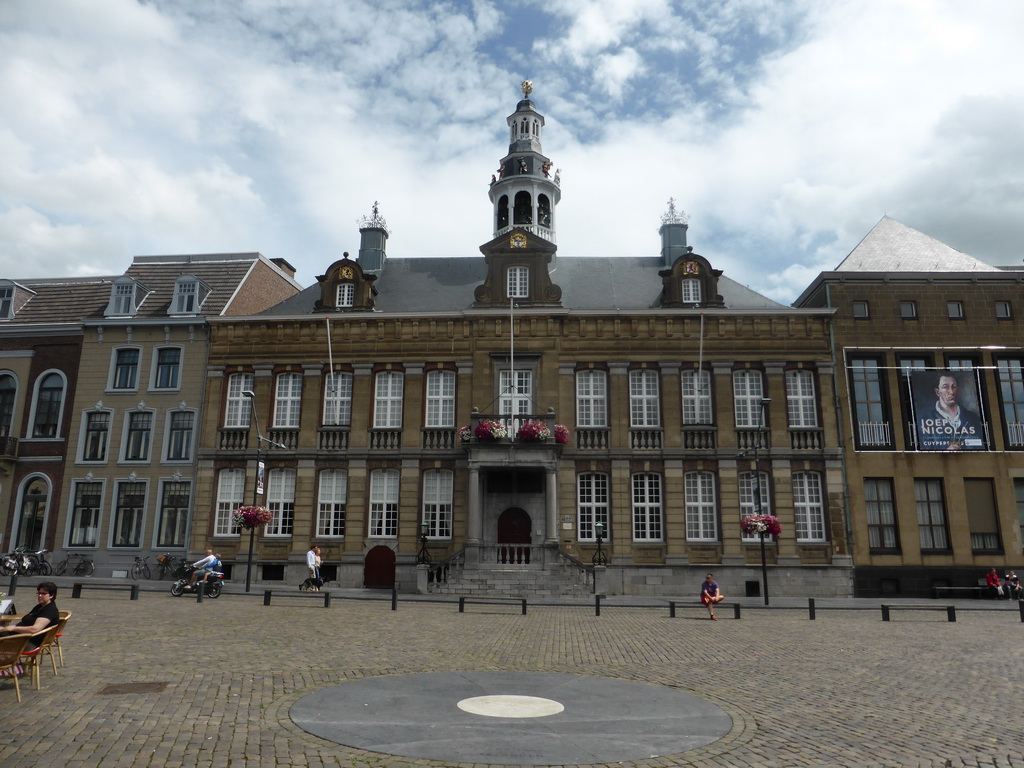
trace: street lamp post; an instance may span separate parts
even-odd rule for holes
[[[253,506],[259,506],[259,500],[262,490],[263,464],[261,458],[261,438],[255,406],[255,393],[250,390],[242,391],[242,395],[248,399],[250,404],[250,413],[255,426],[256,440],[256,470],[253,491]],[[250,592],[254,545],[254,535],[255,527],[249,529],[249,542],[245,592]]]
[[[754,469],[752,487],[755,504],[755,515],[762,515],[762,507],[759,464],[759,450],[762,436],[766,423],[766,410],[771,401],[770,398],[762,398],[760,402],[760,422],[758,430],[755,436],[754,455]],[[768,581],[765,545],[765,531],[761,530],[759,534],[764,605],[769,605]]]
[[[421,546],[417,558],[417,564],[431,564],[431,557],[427,548],[428,540],[429,524],[425,522],[420,525],[421,532],[420,539]]]
[[[592,565],[599,566],[607,566],[607,556],[603,549],[602,543],[605,533],[605,523],[595,523],[594,527],[597,544],[597,548],[592,558]]]

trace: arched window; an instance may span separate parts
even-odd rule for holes
[[[59,433],[65,383],[62,375],[56,371],[44,375],[39,381],[34,406],[31,436],[35,438],[56,438]]]
[[[427,470],[423,476],[423,506],[421,522],[427,526],[427,536],[433,539],[450,539],[452,535],[453,497],[453,483],[454,473],[449,470]]]
[[[605,533],[610,530],[609,509],[609,488],[608,475],[603,473],[585,473],[578,476],[578,540],[583,541],[596,541],[596,524],[603,524]]]
[[[498,229],[502,229],[508,226],[509,223],[508,196],[503,194],[498,201],[496,213],[496,224]]]
[[[17,393],[17,381],[13,375],[7,373],[0,375],[0,437],[6,437],[11,436],[13,428],[13,419]]]
[[[243,502],[245,491],[245,470],[238,468],[227,468],[221,470],[218,477],[218,482],[214,531],[214,536],[240,536],[240,529],[232,522],[232,514]]]
[[[327,469],[320,472],[317,527],[317,537],[343,537],[345,533],[347,495],[347,474],[345,470],[339,469]]]
[[[547,227],[551,227],[551,210],[550,201],[547,195],[540,194],[538,197],[538,223],[542,226]]]
[[[392,538],[397,537],[399,498],[399,471],[392,469],[380,469],[371,471],[370,478],[370,495],[369,536],[376,538]]]
[[[254,382],[254,375],[246,373],[236,373],[230,375],[228,379],[226,406],[224,426],[230,428],[248,428],[250,424],[251,410],[250,399],[242,393],[253,390]]]
[[[46,478],[41,476],[36,476],[31,478],[24,484],[19,516],[17,521],[15,538],[16,546],[23,547],[34,551],[42,548],[49,494],[49,484]]]
[[[272,469],[268,474],[267,495],[267,506],[273,516],[271,521],[264,527],[264,536],[291,536],[293,531],[295,504],[296,472],[291,468]]]
[[[521,191],[516,194],[514,203],[513,222],[516,225],[528,225],[533,223],[532,199],[530,193],[525,191]]]

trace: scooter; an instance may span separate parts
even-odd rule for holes
[[[220,596],[223,584],[224,574],[216,571],[209,573],[205,582],[197,577],[195,585],[189,586],[191,574],[196,570],[194,566],[186,566],[186,573],[171,585],[171,594],[177,597],[187,592],[193,593],[205,583],[204,597],[216,598]]]

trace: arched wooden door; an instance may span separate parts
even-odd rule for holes
[[[389,546],[376,546],[367,553],[364,563],[364,588],[393,588],[395,584],[395,565],[396,557],[394,552]]]
[[[498,562],[504,564],[530,564],[530,551],[532,522],[528,513],[523,509],[516,507],[511,507],[502,512],[498,519],[497,526],[497,551]]]

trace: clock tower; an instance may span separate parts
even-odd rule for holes
[[[518,102],[516,111],[506,119],[511,134],[508,153],[500,162],[498,170],[492,176],[489,194],[493,209],[493,236],[498,237],[517,227],[553,243],[555,242],[555,208],[560,198],[560,175],[550,160],[542,154],[542,133],[545,120],[529,97],[534,87],[529,80],[522,82],[521,88],[524,98]]]

